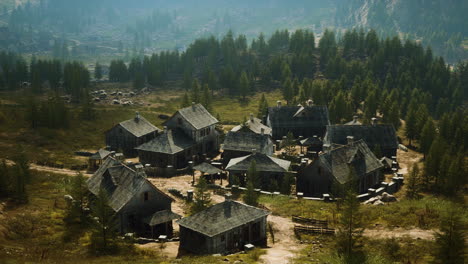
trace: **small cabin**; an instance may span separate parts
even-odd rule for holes
[[[161,130],[152,124],[137,112],[135,117],[129,120],[124,121],[116,125],[112,128],[105,132],[105,137],[106,145],[110,147],[113,151],[122,151],[126,157],[136,157],[138,152],[134,149],[138,146],[149,141],[157,136],[161,131]]]
[[[267,230],[266,232],[268,211],[240,203],[227,198],[224,202],[212,206],[203,211],[189,217],[183,218],[176,222],[180,225],[180,248],[195,254],[225,254],[232,253],[244,250],[244,246],[250,244],[260,246],[266,246],[267,242]]]

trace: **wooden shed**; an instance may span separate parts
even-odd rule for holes
[[[180,227],[180,248],[196,254],[223,254],[236,252],[242,250],[246,244],[251,244],[261,246],[266,246],[267,239],[267,235],[266,231],[268,211],[240,203],[227,198],[224,202],[214,205],[203,211],[177,221]]]

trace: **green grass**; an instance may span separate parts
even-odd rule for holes
[[[324,220],[331,220],[334,211],[336,207],[334,203],[327,203],[319,201],[301,200],[296,199],[292,199],[286,196],[272,196],[260,195],[259,202],[267,207],[271,210],[273,214],[285,217],[290,217],[295,215],[317,219]]]
[[[26,117],[26,109],[24,105],[24,95],[19,93],[0,93],[4,106],[0,105],[0,158],[10,158],[22,148],[31,160],[36,161],[45,161],[54,163],[63,164],[67,167],[86,164],[86,159],[74,156],[74,152],[78,150],[94,151],[105,146],[104,132],[122,121],[132,118],[137,111],[155,125],[161,128],[164,120],[158,118],[159,114],[171,115],[181,106],[181,98],[185,92],[180,87],[180,82],[171,82],[144,98],[145,105],[135,105],[127,107],[101,104],[96,106],[97,118],[93,121],[84,121],[79,118],[79,110],[77,106],[70,107],[70,127],[66,129],[53,129],[41,128],[34,130],[30,129]],[[216,95],[213,101],[213,115],[220,115],[222,124],[237,125],[250,115],[250,113],[257,114],[261,92],[249,97],[248,101],[243,101],[238,98],[224,97]],[[130,84],[107,84],[96,86],[95,89],[110,89],[114,91],[129,89]],[[279,91],[264,94],[270,105],[274,105],[277,100],[282,98]]]

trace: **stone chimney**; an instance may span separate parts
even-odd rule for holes
[[[307,99],[307,105],[310,106],[308,107],[313,106],[313,102],[310,98],[308,101]]]
[[[137,111],[135,116],[135,120],[137,123],[140,119],[140,115],[138,111]]]
[[[376,125],[377,123],[377,118],[373,117],[372,119],[371,117],[371,123],[372,125]]]
[[[250,121],[253,122],[254,122],[254,117],[253,113],[250,113]]]
[[[164,126],[163,128],[163,132],[166,133],[167,133],[168,129],[167,126]]]
[[[354,143],[354,137],[352,136],[347,136],[347,141],[348,145],[350,145]]]
[[[353,121],[356,123],[358,120],[358,116],[356,115],[353,116]]]
[[[232,201],[232,194],[228,192],[229,193],[227,193],[224,195],[225,199],[225,201]]]
[[[196,103],[194,102],[192,102],[192,110],[195,110],[195,107]]]
[[[257,152],[257,150],[256,149],[252,149],[252,154],[256,154]]]
[[[277,107],[280,108],[282,104],[280,100],[278,100],[277,103]]]
[[[262,126],[261,131],[261,135],[263,136],[265,132],[265,130]]]

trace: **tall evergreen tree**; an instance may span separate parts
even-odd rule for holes
[[[205,178],[202,175],[199,180],[198,184],[196,186],[196,190],[194,196],[194,201],[191,207],[191,211],[193,215],[194,214],[202,211],[209,207],[211,203],[211,196],[209,192],[207,183]]]
[[[245,71],[241,73],[239,84],[239,92],[243,99],[244,101],[246,98],[246,97],[249,93],[250,87],[249,80]]]
[[[99,62],[96,62],[94,75],[96,80],[101,80],[103,76],[102,75],[102,67]]]
[[[461,218],[461,214],[454,208],[448,208],[446,215],[442,217],[441,221],[440,232],[436,232],[436,242],[435,244],[437,248],[435,255],[434,263],[447,264],[463,264],[465,260],[465,250],[466,246],[465,239],[465,234],[466,232]]]
[[[194,79],[192,84],[191,97],[192,102],[196,103],[200,103],[201,101],[200,91],[200,87],[199,83],[197,79]]]

